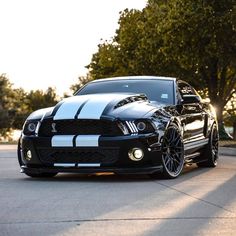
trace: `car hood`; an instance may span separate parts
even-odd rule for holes
[[[123,119],[127,119],[132,118],[132,119],[144,117],[147,113],[156,108],[150,104],[146,96],[141,94],[117,94],[113,93],[111,94],[101,94],[83,95],[67,98],[62,101],[56,105],[52,113],[53,118],[54,120],[75,119],[102,119],[109,118],[116,119],[118,118]]]
[[[75,96],[64,99],[58,103],[55,107],[51,108],[41,109],[31,114],[28,119],[39,119],[53,117],[54,120],[79,119],[135,119],[144,118],[149,112],[157,110],[157,105],[152,105],[144,94],[117,94],[113,93],[111,94],[99,94],[85,95]]]

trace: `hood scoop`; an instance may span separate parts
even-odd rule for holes
[[[116,109],[128,104],[139,101],[148,101],[148,99],[146,95],[145,94],[141,94],[139,95],[131,96],[124,99],[117,103],[114,107],[114,109]]]

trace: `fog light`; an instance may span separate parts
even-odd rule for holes
[[[132,149],[128,152],[128,154],[129,158],[134,161],[139,161],[143,159],[144,155],[144,153],[142,149],[138,148],[134,148]]]
[[[29,149],[26,154],[26,160],[30,161],[32,157],[32,153]]]

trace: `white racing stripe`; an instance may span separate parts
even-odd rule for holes
[[[102,165],[99,163],[78,163],[78,167],[99,167]]]
[[[52,147],[73,147],[73,141],[74,135],[56,135],[52,137],[51,144]]]
[[[127,95],[118,94],[120,95],[114,94],[100,94],[98,95],[93,95],[84,106],[80,112],[78,116],[78,119],[100,119],[101,116],[104,110],[109,103],[116,98],[116,99],[118,98],[122,99],[125,97],[127,97]]]
[[[76,137],[76,147],[98,147],[99,145],[99,137],[101,136],[97,135],[80,135]]]
[[[87,95],[75,96],[68,98],[65,99],[57,111],[53,119],[55,120],[72,119],[100,119],[100,118],[106,107],[112,100],[117,99],[123,99],[127,97],[127,95],[121,94],[90,94],[92,95]],[[79,113],[77,117],[76,116],[78,112],[79,110]]]
[[[76,164],[74,163],[54,163],[54,166],[57,167],[75,167]]]
[[[77,112],[83,103],[87,101],[85,100],[88,100],[89,96],[75,96],[73,97],[72,97],[65,99],[61,106],[60,106],[53,119],[56,120],[70,119],[74,119]]]

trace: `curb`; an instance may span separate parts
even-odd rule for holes
[[[232,156],[236,156],[236,148],[223,147],[219,147],[219,154],[221,155]]]

